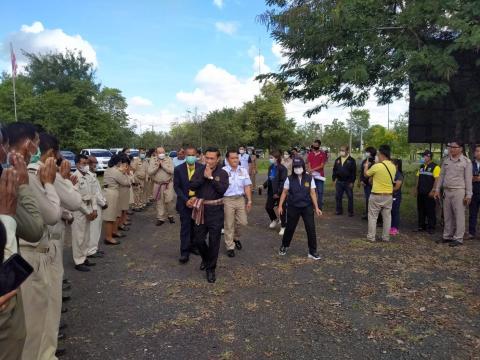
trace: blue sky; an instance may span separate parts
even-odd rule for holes
[[[225,106],[239,106],[258,93],[258,85],[253,80],[260,66],[261,71],[275,70],[281,61],[281,48],[273,43],[265,27],[256,21],[256,16],[265,11],[266,7],[263,0],[184,0],[131,1],[123,0],[41,1],[26,0],[19,2],[1,2],[0,11],[4,15],[0,24],[0,67],[8,69],[8,42],[13,41],[20,64],[22,60],[20,49],[43,52],[53,50],[61,51],[67,48],[80,48],[97,67],[97,79],[104,85],[121,89],[129,103],[129,111],[140,131],[153,126],[157,130],[167,130],[172,122],[185,120],[185,110],[197,108],[202,113]],[[327,124],[335,117],[345,119],[348,110],[332,108],[309,120]],[[309,105],[294,102],[286,106],[288,114],[302,124],[305,120],[302,115]],[[376,107],[373,99],[365,106],[371,110],[373,123],[386,123],[386,107]],[[407,108],[403,101],[390,106],[391,118],[395,118]],[[259,47],[262,54],[258,58]]]

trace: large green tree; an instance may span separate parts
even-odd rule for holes
[[[332,124],[326,125],[322,141],[322,145],[328,146],[332,151],[337,152],[342,145],[348,145],[349,139],[349,133],[347,128],[344,123],[337,119],[333,119]]]
[[[363,106],[368,97],[373,88],[380,104],[385,104],[403,95],[407,84],[411,84],[417,99],[430,100],[449,95],[452,87],[450,81],[460,68],[457,52],[477,52],[480,44],[480,6],[478,0],[438,0],[434,1],[360,0],[339,1],[333,0],[265,0],[269,8],[260,18],[269,28],[274,39],[284,48],[288,61],[276,72],[261,77],[275,80],[286,86],[286,99],[299,98],[305,101],[324,99],[321,103],[309,110],[308,115],[318,112],[332,102],[348,106]],[[472,109],[480,113],[480,90],[468,101]],[[477,71],[480,64],[477,60]]]

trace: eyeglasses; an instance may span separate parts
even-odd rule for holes
[[[448,148],[456,149],[461,148],[461,146],[457,146],[447,145]]]

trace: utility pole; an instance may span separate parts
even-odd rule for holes
[[[390,128],[390,122],[389,107],[389,102],[387,105],[387,130],[391,129]]]

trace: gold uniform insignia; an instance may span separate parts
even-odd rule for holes
[[[305,182],[304,186],[306,187],[310,187],[310,186],[309,182]]]
[[[215,181],[218,181],[216,182],[220,181],[220,177],[218,176],[216,176],[215,179]]]

